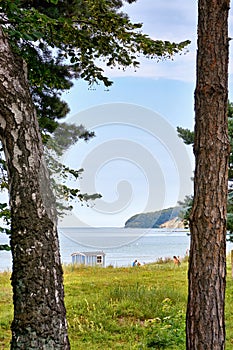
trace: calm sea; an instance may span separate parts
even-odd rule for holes
[[[114,228],[94,228],[86,227],[82,228],[70,227],[64,227],[59,229],[60,246],[62,261],[65,264],[71,264],[71,254],[75,252],[99,251],[102,250],[106,253],[106,265],[119,266],[129,266],[136,259],[143,263],[153,262],[160,258],[173,257],[173,255],[184,257],[189,246],[190,240],[188,235],[188,231],[170,229],[136,229]],[[0,271],[11,269],[11,252],[0,251]],[[8,242],[8,238],[0,234],[0,243],[4,244]],[[227,243],[227,251],[233,248],[233,244]]]

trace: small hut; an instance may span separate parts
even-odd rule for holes
[[[71,254],[72,258],[72,263],[75,264],[90,266],[98,266],[105,267],[105,258],[106,254],[102,251],[98,251],[94,252],[78,252]]]

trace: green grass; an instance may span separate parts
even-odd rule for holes
[[[0,274],[0,348],[1,350],[5,349],[9,349],[10,345],[10,341],[11,333],[10,329],[12,318],[13,313],[12,298],[12,294],[10,282],[10,274],[9,272],[5,272]]]
[[[187,264],[183,263],[180,267],[175,267],[172,262],[164,264],[155,264],[147,265],[136,268],[96,268],[64,266],[65,298],[69,328],[69,335],[72,349],[86,350],[109,349],[165,349],[170,350],[174,349],[185,350],[185,315],[187,292]],[[10,335],[10,325],[13,311],[11,301],[10,273],[1,273],[0,278],[0,349],[9,349]],[[226,325],[227,335],[226,350],[233,349],[233,284],[229,265],[228,272],[226,299]]]

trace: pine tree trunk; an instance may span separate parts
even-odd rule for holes
[[[228,183],[228,160],[229,148],[228,139],[227,108],[228,88],[227,84],[228,78],[228,20],[229,0],[199,0],[198,17],[197,81],[195,95],[195,134],[194,151],[196,162],[194,185],[194,201],[190,219],[191,240],[189,270],[188,274],[189,282],[189,289],[186,324],[187,340],[187,349],[197,350],[208,349],[224,349],[225,337],[224,309],[226,266],[226,211]]]
[[[5,154],[8,172],[11,214],[11,245],[13,261],[12,283],[13,289],[14,319],[12,325],[12,338],[11,349],[27,349],[62,350],[70,348],[67,333],[67,327],[64,303],[63,276],[60,257],[56,222],[55,207],[49,184],[49,178],[43,159],[43,148],[35,111],[31,99],[27,82],[25,68],[23,61],[12,53],[7,40],[0,27],[0,45],[1,49],[0,66],[0,135]]]

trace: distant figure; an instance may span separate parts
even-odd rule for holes
[[[133,267],[138,266],[140,266],[141,265],[139,261],[136,260],[138,259],[135,259],[132,265]]]
[[[181,265],[180,258],[175,256],[173,256],[173,260],[175,265],[180,266]]]

